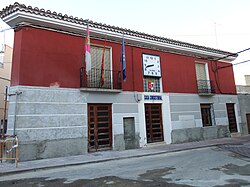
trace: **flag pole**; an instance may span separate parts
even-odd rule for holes
[[[105,85],[104,84],[104,77],[105,79],[104,70],[105,56],[106,45],[107,35],[105,35],[105,39],[104,44],[102,56],[101,69],[101,79],[100,83],[101,81],[101,86]]]
[[[123,32],[122,43],[122,49],[121,58],[122,70],[122,74],[123,80],[125,83],[126,79],[126,60],[125,49],[124,34]]]

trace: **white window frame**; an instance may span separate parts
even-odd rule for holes
[[[206,76],[207,79],[205,80],[210,80],[209,73],[208,63],[207,62],[195,61],[195,65],[198,64],[205,64],[205,68]],[[196,74],[196,80],[198,80],[197,77],[197,71]]]

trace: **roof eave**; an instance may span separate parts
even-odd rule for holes
[[[10,27],[14,27],[20,24],[24,23],[29,24],[33,24],[49,28],[82,34],[85,33],[86,28],[86,24],[79,24],[62,20],[29,13],[18,10],[2,18]],[[221,54],[214,52],[212,52],[176,45],[171,44],[147,39],[128,35],[125,34],[124,37],[126,40],[126,42],[132,45],[136,45],[140,44],[142,46],[156,49],[183,54],[188,54],[202,58],[210,60],[215,60],[226,56],[225,54]],[[121,33],[104,30],[93,27],[91,27],[91,35],[101,38],[108,36],[110,40],[120,40],[124,35]],[[225,62],[231,62],[237,58],[237,56],[230,56],[222,60]]]

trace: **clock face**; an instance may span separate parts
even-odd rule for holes
[[[155,55],[143,54],[142,56],[143,64],[143,68],[144,76],[159,77],[161,77],[161,72],[160,61],[160,57]]]

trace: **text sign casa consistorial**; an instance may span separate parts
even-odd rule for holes
[[[160,58],[159,56],[147,54],[142,54],[143,66],[143,68],[144,76],[159,77],[161,77],[161,73]]]
[[[162,100],[162,96],[154,95],[144,95],[144,100]]]

